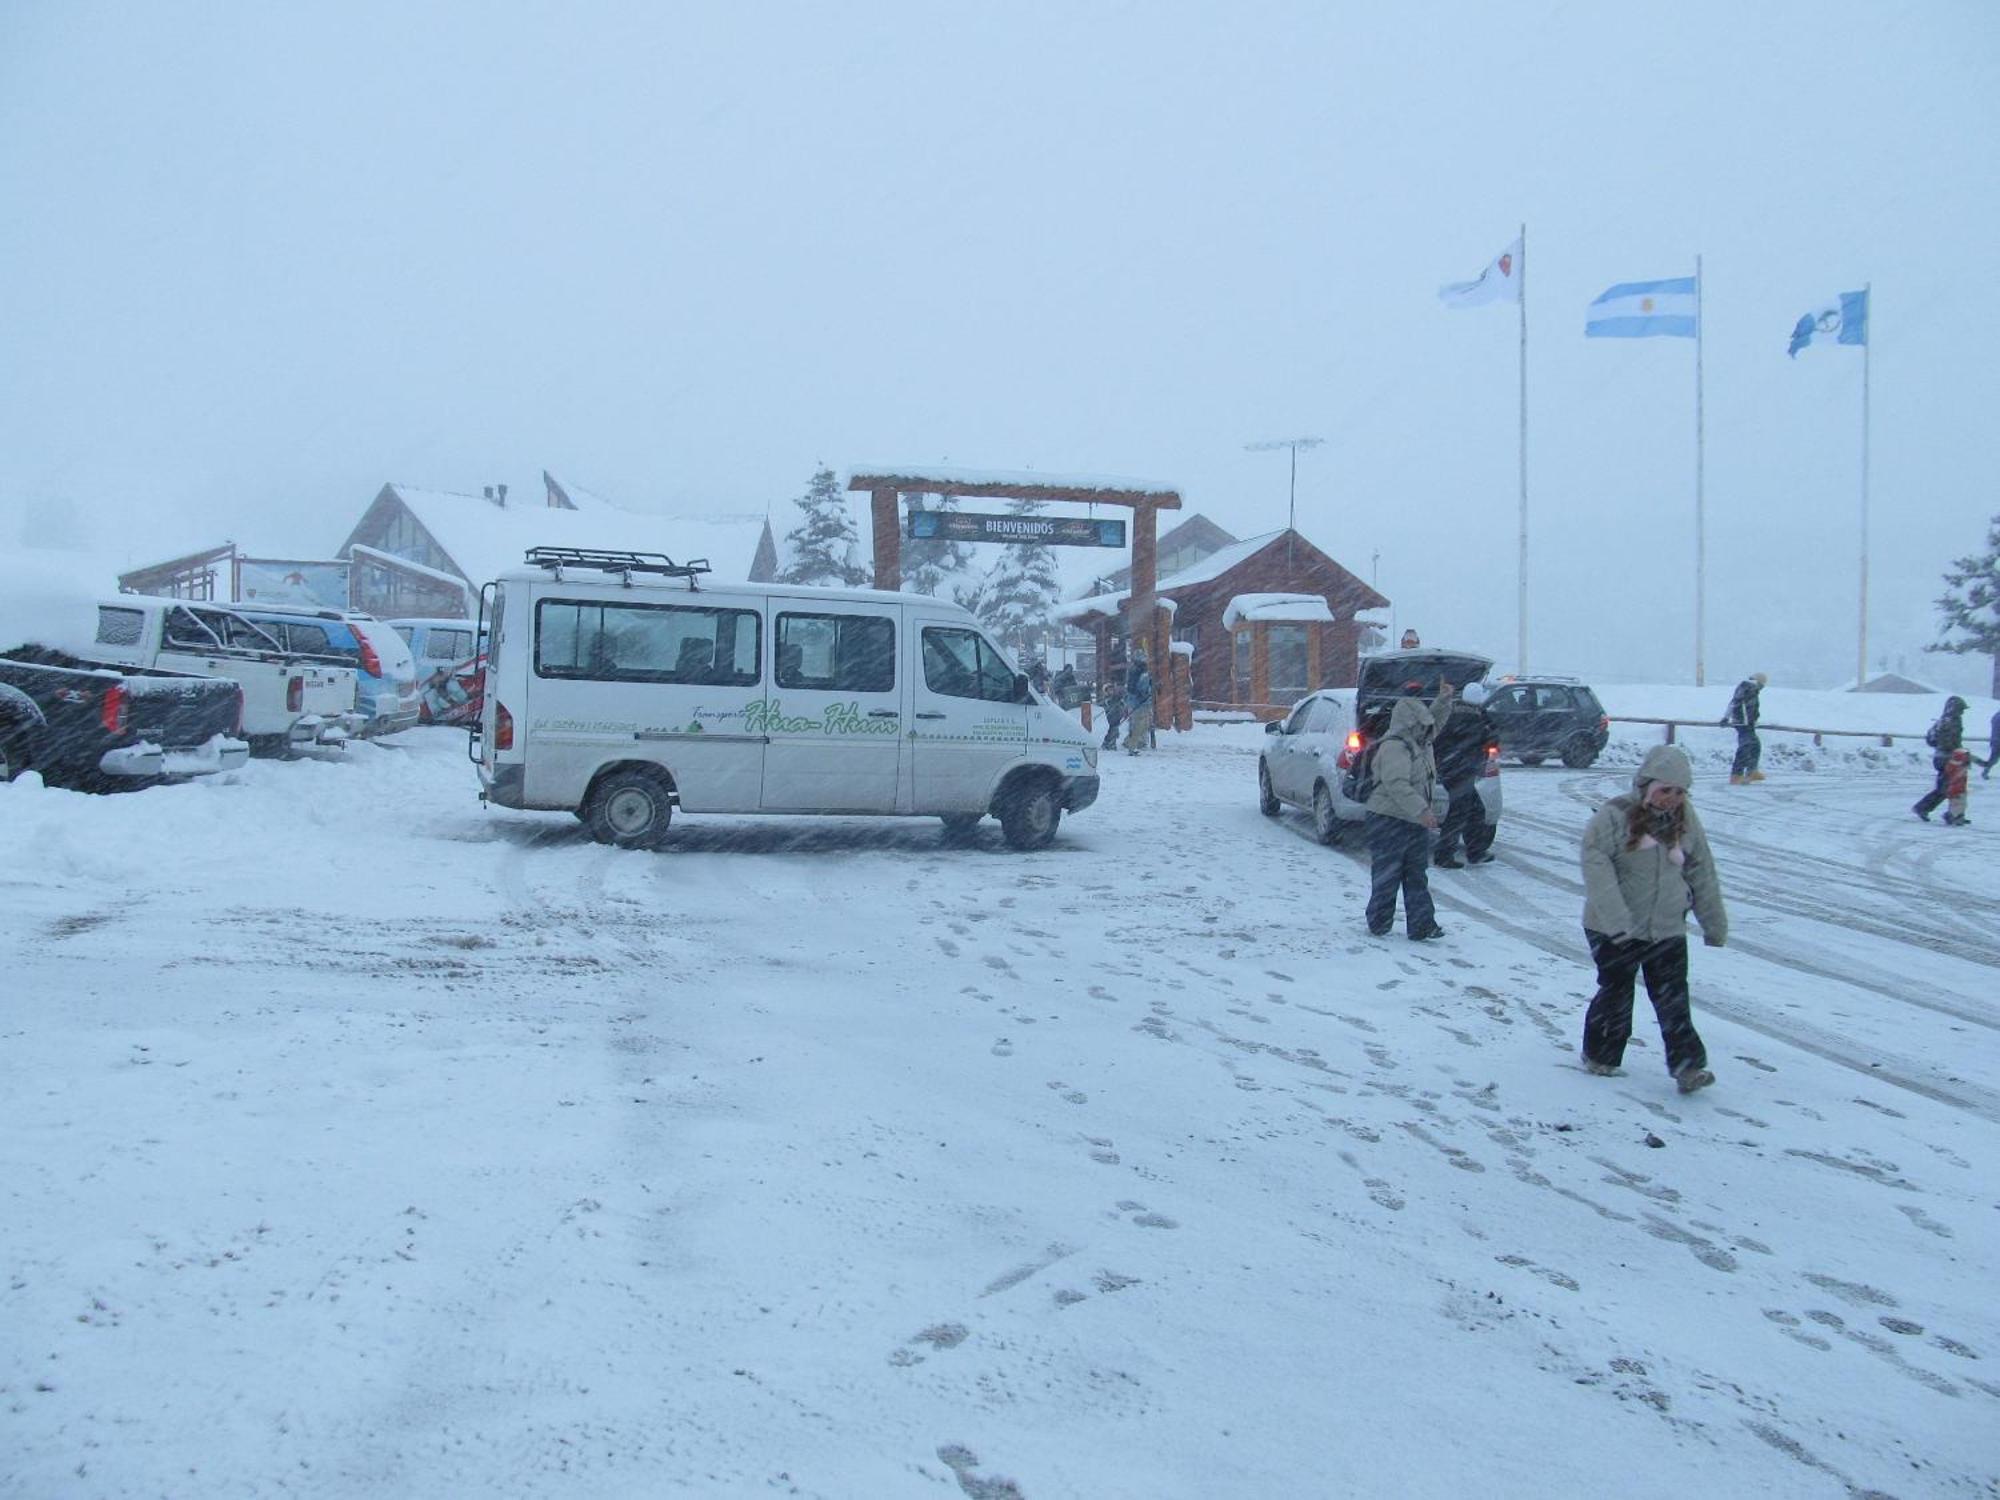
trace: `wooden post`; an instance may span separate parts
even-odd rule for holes
[[[898,494],[894,489],[876,489],[871,492],[872,540],[874,567],[874,587],[879,590],[896,591],[900,589],[900,526]]]

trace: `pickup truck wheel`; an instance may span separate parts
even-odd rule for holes
[[[1268,817],[1276,817],[1280,811],[1280,804],[1272,789],[1267,766],[1260,761],[1258,775],[1259,809],[1262,814]]]
[[[600,842],[631,849],[655,848],[665,838],[673,814],[667,786],[659,777],[643,771],[630,770],[613,773],[599,781],[587,808],[586,821],[593,837]]]
[[[1338,840],[1340,825],[1334,806],[1331,793],[1326,783],[1322,781],[1315,784],[1312,805],[1315,835],[1320,843],[1331,846]]]
[[[1572,769],[1584,769],[1594,763],[1598,753],[1587,738],[1579,736],[1568,742],[1562,749],[1561,758],[1565,766]]]
[[[1032,850],[1046,847],[1053,839],[1059,825],[1062,810],[1056,786],[1047,781],[1041,781],[1006,796],[999,812],[1003,835],[1009,846],[1019,850]]]

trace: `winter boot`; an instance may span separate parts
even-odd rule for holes
[[[1584,1071],[1595,1076],[1615,1076],[1621,1071],[1615,1066],[1594,1060],[1586,1054],[1580,1057],[1581,1064]]]
[[[1762,782],[1766,779],[1765,775],[1759,770],[1751,770],[1746,777],[1746,781],[1752,783]]]
[[[1912,806],[1912,812],[1922,820],[1927,822],[1931,821],[1929,811],[1919,806]]]
[[[1729,784],[1733,786],[1740,786],[1747,783],[1747,779],[1743,774],[1732,773],[1729,779]]]
[[[1715,1081],[1713,1073],[1705,1068],[1689,1064],[1680,1069],[1675,1075],[1678,1091],[1683,1094],[1690,1094],[1710,1085]]]

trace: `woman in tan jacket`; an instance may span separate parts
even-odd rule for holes
[[[1635,776],[1633,793],[1610,799],[1593,815],[1583,834],[1581,858],[1586,894],[1583,922],[1599,981],[1583,1027],[1582,1062],[1591,1074],[1616,1073],[1631,1033],[1635,981],[1642,971],[1660,1025],[1667,1067],[1684,1094],[1712,1084],[1704,1044],[1693,1025],[1687,979],[1686,914],[1693,909],[1708,947],[1722,947],[1727,939],[1727,916],[1710,848],[1689,796],[1693,770],[1685,753],[1671,744],[1650,751]]]

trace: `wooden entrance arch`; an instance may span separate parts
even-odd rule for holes
[[[932,493],[951,497],[1042,501],[1127,507],[1133,511],[1131,546],[1131,584],[1127,615],[1131,641],[1146,643],[1156,680],[1164,683],[1171,625],[1157,602],[1157,512],[1182,508],[1178,490],[1113,479],[1070,478],[1059,482],[1043,482],[1028,474],[982,475],[959,470],[898,469],[857,472],[852,475],[847,489],[871,494],[871,514],[875,588],[894,591],[900,588],[900,495]]]

